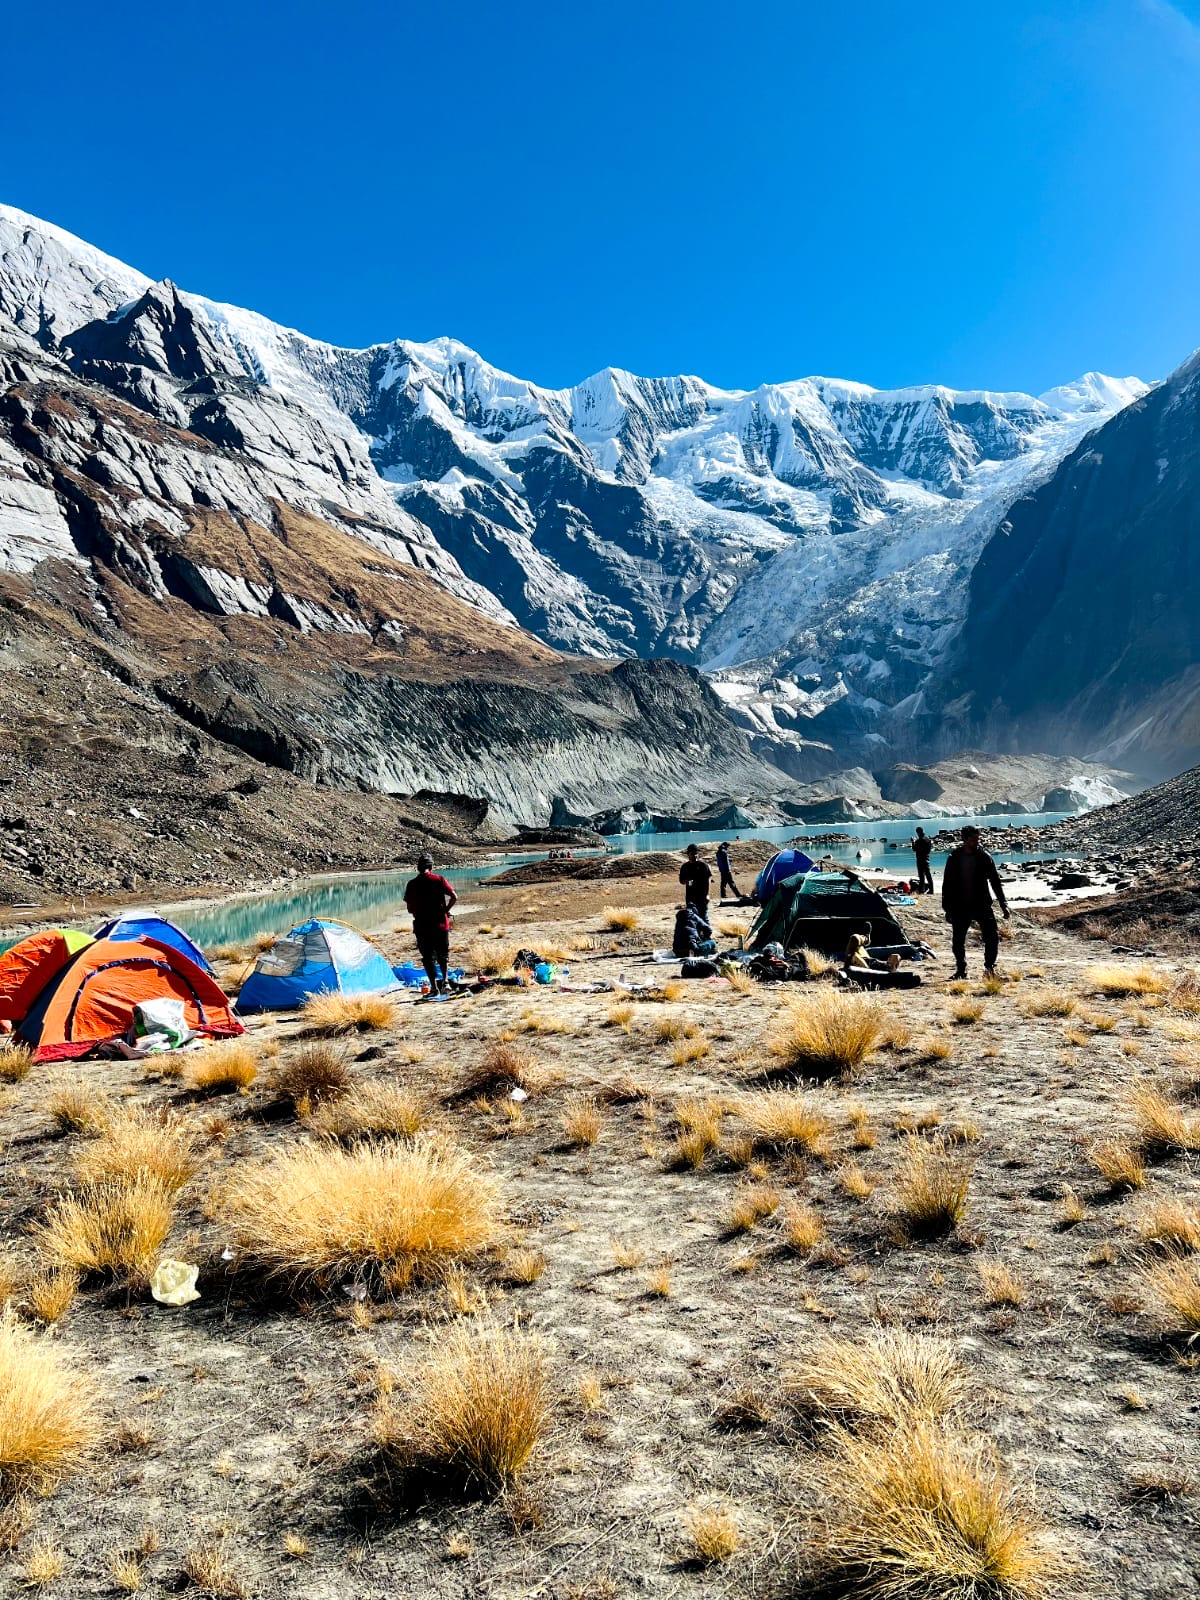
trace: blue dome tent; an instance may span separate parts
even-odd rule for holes
[[[787,878],[809,872],[814,865],[813,860],[802,851],[792,848],[779,850],[761,870],[757,878],[755,892],[759,903],[765,906],[777,886]]]
[[[294,928],[260,956],[253,971],[241,988],[236,1008],[238,1012],[296,1009],[314,994],[336,992],[350,995],[389,992],[402,986],[386,956],[365,936],[353,928],[333,920],[313,919]]]
[[[112,941],[125,942],[148,938],[177,950],[208,974],[213,975],[213,968],[201,950],[183,931],[167,920],[152,915],[119,917],[110,921],[97,930],[94,937],[97,941],[105,939]]]

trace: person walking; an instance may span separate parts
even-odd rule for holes
[[[687,846],[686,859],[679,872],[679,881],[685,888],[685,904],[697,908],[703,920],[708,921],[708,906],[712,873],[708,863],[700,857],[698,847],[694,843]]]
[[[450,912],[458,899],[450,883],[443,877],[434,873],[432,857],[423,853],[417,860],[418,875],[408,882],[404,895],[405,904],[413,919],[413,931],[429,984],[431,997],[448,993]]]
[[[962,831],[962,843],[953,850],[947,859],[943,877],[942,900],[944,914],[951,927],[956,979],[966,977],[966,939],[972,923],[978,924],[984,945],[985,975],[994,975],[999,948],[999,933],[992,902],[993,893],[1005,920],[1009,918],[1009,909],[993,856],[981,848],[979,827],[968,825]]]
[[[917,826],[915,835],[910,841],[910,845],[915,855],[918,875],[917,893],[934,893],[934,885],[930,865],[932,842],[921,827]]]
[[[730,857],[730,846],[728,841],[723,841],[718,847],[716,853],[716,863],[720,879],[719,898],[724,899],[726,895],[726,887],[734,898],[740,899],[741,895],[732,875]]]

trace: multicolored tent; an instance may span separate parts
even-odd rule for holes
[[[158,916],[127,916],[112,920],[100,927],[93,936],[97,939],[124,941],[147,938],[173,947],[212,976],[213,970],[205,955],[186,933],[172,923]]]
[[[761,870],[756,881],[755,893],[760,905],[765,905],[777,885],[787,878],[810,871],[814,864],[812,858],[797,848],[786,848],[775,853]]]
[[[363,934],[339,921],[313,919],[294,928],[260,956],[252,973],[243,985],[237,1001],[238,1012],[296,1009],[312,996],[324,992],[351,994],[383,993],[402,987],[386,955]]]
[[[75,930],[49,929],[30,935],[14,944],[0,956],[0,1020],[15,1023],[21,1021],[48,983],[57,976],[78,953],[94,941],[90,935]]]
[[[243,1026],[233,1014],[228,999],[212,977],[174,947],[151,939],[90,941],[64,965],[56,969],[49,957],[41,970],[42,984],[34,993],[32,975],[22,994],[22,1015],[11,1017],[16,1034],[34,1048],[34,1061],[75,1060],[125,1035],[132,1027],[135,1007],[155,999],[174,998],[183,1001],[185,1022],[193,1032],[228,1038],[245,1032]]]

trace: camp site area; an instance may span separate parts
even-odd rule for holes
[[[0,1562],[5,1580],[64,1595],[458,1596],[791,1595],[1174,1597],[1196,1589],[1200,1287],[1200,992],[1185,959],[1132,956],[1018,909],[991,981],[973,943],[968,980],[955,984],[937,901],[883,906],[904,939],[933,947],[917,988],[873,993],[835,981],[840,927],[812,928],[807,983],[689,979],[645,954],[671,944],[679,862],[610,882],[575,877],[482,886],[456,912],[451,963],[500,979],[523,947],[540,955],[555,981],[494,985],[436,1005],[404,987],[355,988],[354,970],[405,967],[415,956],[406,921],[351,949],[322,923],[247,947],[184,951],[155,930],[68,947],[45,938],[42,958],[59,964],[37,1038],[0,1044],[4,1323],[0,1361],[26,1377],[36,1354],[42,1460],[18,1439],[12,1391],[0,1388]],[[204,1045],[124,1056],[71,1053],[73,1018],[98,1031],[118,981],[140,995],[152,969]],[[235,1005],[252,976],[286,987],[308,961],[326,960],[346,978],[319,1006]],[[734,948],[756,913],[712,905],[718,945]]]

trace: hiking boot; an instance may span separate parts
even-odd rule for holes
[[[985,966],[984,971],[984,978],[994,978],[998,976],[997,969],[993,966]]]
[[[951,981],[964,980],[968,978],[967,968],[957,968],[952,975]]]

